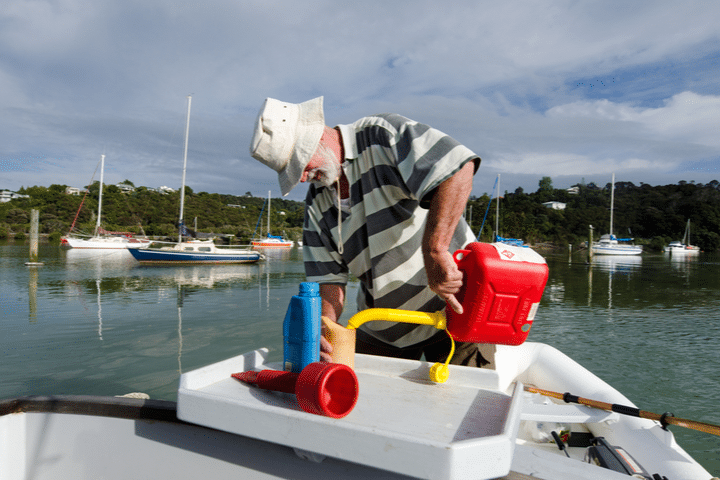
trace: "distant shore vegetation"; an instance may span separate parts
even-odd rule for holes
[[[480,241],[491,241],[497,222],[500,236],[521,239],[529,244],[565,248],[569,245],[583,246],[588,240],[592,224],[594,240],[609,232],[611,185],[579,184],[569,189],[553,189],[551,177],[543,177],[536,192],[527,193],[521,188],[500,194],[499,218],[496,223],[496,195],[487,193],[470,198],[465,214]],[[660,186],[615,182],[613,233],[620,238],[630,238],[650,251],[659,251],[671,241],[682,239],[689,218],[691,225],[691,243],[706,251],[720,251],[720,183],[715,181],[705,184],[681,181],[677,184]],[[99,181],[78,194],[69,194],[66,185],[36,186],[21,189],[16,193],[28,196],[0,203],[0,238],[24,238],[29,234],[31,209],[40,210],[40,232],[56,242],[75,222],[75,231],[91,234],[95,228],[99,194]],[[180,192],[159,192],[145,187],[122,188],[106,184],[103,188],[102,225],[105,230],[131,232],[157,238],[177,238]],[[243,195],[196,192],[185,186],[185,225],[200,232],[222,235],[231,243],[248,243],[254,234],[267,233],[267,199],[247,193]],[[293,240],[301,240],[305,202],[279,199],[272,199],[271,234],[282,234]],[[548,202],[564,204],[562,209],[548,208]],[[264,219],[258,222],[262,210]]]

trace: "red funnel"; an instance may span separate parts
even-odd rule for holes
[[[349,367],[343,364],[319,362],[310,364],[299,373],[273,370],[251,371],[233,374],[232,377],[263,389],[295,394],[299,405],[305,412],[337,418],[344,417],[353,409],[357,401],[358,393],[358,382],[354,371]]]

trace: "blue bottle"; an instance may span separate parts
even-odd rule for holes
[[[310,363],[319,362],[321,327],[321,298],[319,294],[319,284],[314,282],[301,282],[299,288],[299,294],[292,297],[283,324],[284,346],[284,370],[300,373]]]

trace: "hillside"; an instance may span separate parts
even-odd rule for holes
[[[659,250],[670,241],[681,239],[688,219],[692,222],[692,242],[706,251],[720,250],[720,183],[713,181],[708,184],[680,183],[676,185],[652,186],[645,184],[638,186],[628,182],[615,182],[614,233],[620,237],[633,237],[648,250]],[[587,240],[590,224],[595,228],[595,239],[609,231],[610,183],[601,187],[594,184],[578,185],[577,194],[553,187],[550,177],[543,177],[536,192],[526,194],[520,187],[511,193],[505,191],[500,201],[500,236],[518,238],[532,244],[551,243],[558,245],[579,244]],[[99,183],[95,181],[86,197],[66,194],[64,185],[25,188],[18,192],[31,197],[0,203],[0,238],[29,231],[30,209],[40,209],[41,233],[58,235],[67,233],[82,201],[84,205],[77,216],[76,227],[85,232],[92,232],[96,219]],[[123,193],[117,186],[109,185],[103,189],[103,226],[108,230],[143,232],[147,235],[165,237],[177,235],[177,220],[179,208],[179,192],[164,194],[139,186],[133,193]],[[266,198],[201,192],[195,193],[186,186],[185,223],[192,228],[196,217],[198,231],[236,235],[234,242],[247,243],[256,229]],[[272,199],[272,233],[283,233],[293,239],[301,239],[304,202],[279,199]],[[470,198],[467,213],[474,232],[478,233],[486,211],[487,216],[481,237],[482,242],[491,240],[495,224],[496,207],[494,198],[488,211],[489,194]],[[541,205],[552,200],[565,203],[565,210],[554,210]],[[265,211],[261,227],[266,229],[267,219]]]

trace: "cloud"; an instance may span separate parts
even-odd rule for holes
[[[681,180],[709,181],[718,174],[712,167],[720,153],[716,131],[720,69],[717,26],[720,21],[720,2],[579,2],[567,0],[514,3],[439,2],[310,2],[131,0],[6,0],[0,18],[0,188],[59,183],[77,186],[88,183],[101,153],[106,153],[108,182],[129,179],[137,184],[178,186],[181,172],[185,95],[193,94],[187,183],[196,191],[266,195],[268,189],[278,190],[276,174],[249,158],[248,145],[257,110],[266,96],[298,102],[324,94],[328,124],[349,123],[366,114],[393,111],[439,128],[475,150],[483,159],[474,192],[490,191],[496,173],[502,173],[508,189],[514,181],[527,190],[536,188],[539,175],[557,176],[556,185],[585,177],[599,181],[613,170],[645,183],[672,183]],[[303,188],[290,194],[293,199],[303,199]]]

